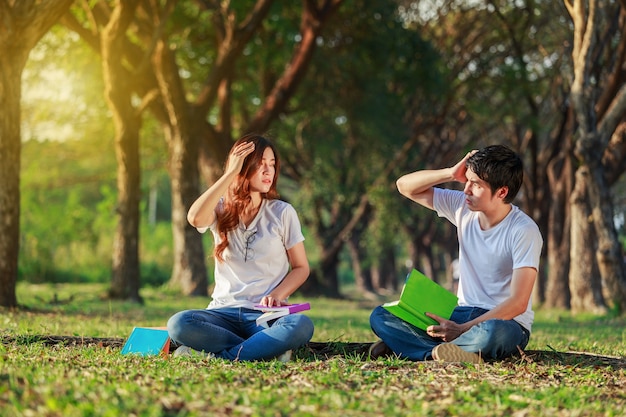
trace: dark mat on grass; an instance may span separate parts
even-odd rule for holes
[[[626,369],[626,357],[603,355],[584,352],[561,352],[553,350],[528,350],[505,360],[514,363],[522,362],[533,363],[539,363],[545,365],[563,365],[601,367],[610,367],[616,369]],[[38,343],[49,346],[59,345],[70,346],[87,346],[106,347],[114,349],[121,349],[125,342],[126,338],[109,338],[73,336],[43,335],[1,335],[0,339],[1,343],[7,345],[13,344],[24,345]],[[337,356],[358,359],[366,359],[371,342],[311,342],[299,349],[296,356],[310,357],[320,359],[329,359]],[[171,346],[170,351],[174,351],[174,346]]]

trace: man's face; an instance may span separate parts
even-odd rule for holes
[[[465,184],[464,192],[466,196],[466,203],[469,209],[473,211],[488,211],[496,202],[490,187],[488,183],[481,179],[468,167],[466,174],[467,181]]]

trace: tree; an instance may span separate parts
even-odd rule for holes
[[[295,47],[289,62],[265,95],[260,96],[261,103],[252,119],[237,120],[232,110],[235,94],[237,63],[244,59],[244,50],[258,31],[273,2],[266,0],[258,0],[241,20],[237,19],[237,11],[224,6],[216,10],[214,14],[217,44],[214,64],[204,80],[200,92],[189,102],[177,71],[174,62],[170,44],[163,39],[158,42],[154,61],[161,93],[168,111],[169,125],[175,127],[170,136],[172,150],[170,168],[174,183],[173,224],[177,257],[172,281],[192,283],[201,279],[200,274],[188,267],[204,261],[203,251],[191,250],[191,245],[199,239],[196,232],[186,222],[186,211],[198,195],[196,154],[202,155],[203,162],[213,167],[212,172],[217,172],[217,167],[221,167],[227,151],[232,143],[233,126],[240,125],[242,132],[252,131],[263,132],[283,112],[307,70],[311,57],[317,46],[316,41],[326,20],[331,17],[340,4],[342,0],[303,1],[300,28],[300,41]],[[217,123],[211,124],[206,122],[209,111],[218,114]]]
[[[0,63],[0,129],[0,306],[17,307],[17,300],[15,290],[19,249],[20,192],[19,188],[21,148],[20,115],[21,87],[21,75],[31,50],[39,40],[70,6],[72,0],[11,1],[3,0],[0,4],[0,15],[2,19],[0,26],[0,52],[2,56]]]
[[[245,48],[253,48],[251,42],[261,32],[273,0],[259,0],[243,2],[199,2],[178,3],[169,1],[162,4],[140,0],[132,25],[123,24],[132,28],[117,45],[120,56],[127,61],[128,67],[110,65],[109,69],[116,73],[115,80],[130,76],[134,80],[133,91],[144,98],[155,92],[156,98],[145,105],[162,124],[169,150],[168,166],[172,187],[172,220],[175,256],[171,282],[182,289],[185,294],[206,295],[207,277],[201,237],[186,221],[187,210],[199,193],[199,177],[198,154],[202,159],[209,178],[218,172],[229,149],[237,126],[240,133],[251,130],[263,131],[282,113],[305,73],[324,22],[334,13],[342,0],[303,1],[299,40],[294,48],[289,65],[282,64],[284,69],[267,91],[259,91],[257,109],[251,112],[247,101],[240,117],[233,112],[233,106],[237,104],[235,91],[246,91],[241,87],[246,80],[237,79],[240,62],[246,59]],[[101,1],[89,9],[75,11],[75,16],[67,16],[66,24],[99,49],[93,37],[116,16],[109,9],[107,2]],[[122,255],[128,258],[119,265],[133,265],[132,251],[122,251]],[[123,240],[138,239],[138,235],[129,229]],[[86,20],[77,16],[86,12]],[[126,119],[124,125],[129,127],[130,120]],[[117,2],[122,5],[132,2]],[[180,77],[184,73],[190,77]]]
[[[296,141],[284,140],[280,142],[286,175],[300,186],[293,198],[305,226],[312,236],[315,259],[311,276],[301,291],[310,294],[323,294],[336,297],[341,295],[339,285],[339,264],[344,248],[350,253],[356,282],[366,290],[373,289],[372,270],[380,265],[373,259],[380,259],[380,253],[388,253],[390,239],[385,240],[380,229],[376,232],[378,246],[367,244],[375,237],[369,228],[376,215],[372,191],[379,189],[388,190],[392,171],[398,156],[394,150],[406,137],[406,125],[403,120],[408,98],[422,80],[415,76],[419,71],[418,58],[428,53],[428,46],[418,38],[403,38],[407,33],[395,13],[396,5],[394,1],[371,3],[356,1],[340,11],[331,24],[313,64],[313,71],[292,103],[293,112],[276,129],[281,137],[288,137],[295,131]]]
[[[110,6],[107,2],[96,2],[91,9],[84,5],[63,16],[63,23],[78,34],[102,59],[104,94],[112,114],[115,127],[115,151],[117,159],[117,203],[116,208],[117,220],[112,253],[112,273],[109,294],[111,298],[132,300],[138,302],[142,301],[139,292],[140,283],[139,240],[140,165],[139,154],[139,140],[142,113],[150,104],[154,113],[163,115],[163,110],[155,100],[154,84],[155,78],[146,62],[149,58],[150,51],[145,52],[129,39],[133,36],[129,29],[134,22],[139,0],[119,0]],[[139,105],[134,105],[136,95],[141,98]]]
[[[126,1],[118,0],[107,24],[101,31],[101,47],[105,96],[112,112],[115,126],[115,149],[117,157],[117,210],[118,220],[115,234],[112,261],[112,276],[109,294],[114,299],[127,299],[142,302],[139,292],[140,283],[139,256],[139,222],[140,178],[139,142],[140,120],[141,115],[132,104],[132,88],[129,82],[134,79],[125,76],[124,59],[120,59],[119,51],[123,49],[127,30],[132,22],[139,0]]]
[[[602,309],[606,307],[602,284],[606,285],[614,306],[622,311],[626,308],[626,277],[624,273],[623,252],[615,229],[609,178],[616,179],[623,171],[623,163],[606,166],[605,160],[616,161],[610,157],[624,153],[624,134],[626,103],[626,79],[622,69],[626,61],[625,2],[572,1],[566,0],[565,4],[573,22],[573,39],[572,62],[573,79],[570,92],[576,124],[574,128],[574,151],[578,164],[576,169],[574,189],[571,201],[572,220],[570,285],[572,292],[572,310],[577,311]],[[607,167],[618,170],[607,175]]]
[[[567,43],[562,41],[570,34],[567,22],[563,17],[565,11],[561,3],[528,1],[515,3],[494,0],[470,6],[462,1],[442,2],[440,11],[430,10],[423,20],[417,19],[424,37],[433,43],[450,69],[449,84],[452,92],[447,101],[452,109],[442,117],[447,128],[431,132],[430,137],[441,137],[441,151],[435,153],[437,159],[445,154],[443,146],[459,141],[471,147],[491,143],[507,143],[523,155],[526,169],[522,190],[516,202],[538,223],[544,237],[544,257],[537,284],[535,300],[554,307],[569,307],[570,298],[569,291],[570,207],[569,202],[574,176],[570,130],[573,125],[572,112],[568,104],[568,79],[562,75],[569,65]],[[428,129],[419,128],[423,135],[429,137]],[[409,15],[412,10],[408,4],[405,9]]]

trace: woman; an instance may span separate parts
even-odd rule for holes
[[[258,135],[246,135],[237,141],[231,149],[222,177],[198,198],[189,209],[188,222],[202,233],[210,228],[215,240],[215,286],[210,303],[206,309],[181,311],[168,320],[169,335],[180,347],[176,350],[175,355],[190,354],[196,351],[208,352],[210,356],[232,360],[265,360],[278,357],[282,360],[289,360],[292,350],[307,343],[313,335],[313,322],[307,317],[298,313],[284,316],[271,323],[269,328],[257,326],[256,320],[263,312],[252,308],[258,304],[271,307],[287,304],[287,298],[303,284],[310,273],[299,220],[294,207],[278,199],[276,188],[280,163],[275,148],[266,138]]]

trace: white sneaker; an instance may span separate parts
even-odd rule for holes
[[[285,363],[291,361],[293,352],[291,351],[293,350],[287,350],[287,351],[277,357],[276,359],[281,362]]]
[[[196,350],[184,345],[182,345],[175,350],[172,355],[174,357],[193,357],[204,358],[208,359],[215,358],[214,354],[210,352],[206,354],[202,351]]]

